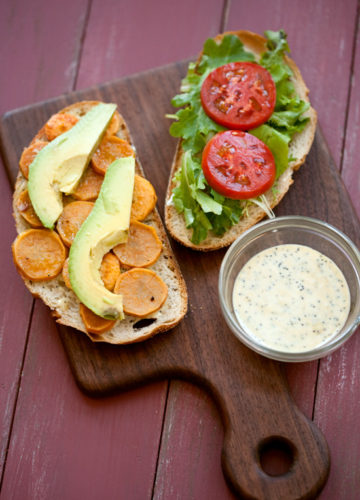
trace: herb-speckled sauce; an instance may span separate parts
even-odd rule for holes
[[[343,274],[333,261],[319,252],[307,246],[291,244],[284,244],[267,249],[253,256],[240,271],[235,281],[233,293],[233,304],[236,316],[242,328],[259,342],[272,349],[291,352],[301,352],[309,350],[324,343],[339,332],[346,321],[350,307],[350,295],[349,288]]]

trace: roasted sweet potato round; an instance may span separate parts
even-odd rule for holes
[[[132,221],[130,225],[128,239],[126,243],[120,244],[114,247],[113,251],[119,260],[121,264],[127,267],[147,267],[155,263],[159,257],[162,250],[162,245],[161,241],[157,235],[156,230],[152,227],[137,221]]]
[[[12,246],[14,260],[15,264],[21,273],[27,278],[34,281],[50,280],[56,277],[62,270],[66,256],[66,250],[58,234],[54,231],[43,229],[30,229],[18,235]]]
[[[125,314],[131,315],[137,317],[145,317],[161,308],[167,297],[168,292],[166,284],[163,281],[154,271],[148,269],[134,268],[121,274],[115,285],[114,292],[123,295],[123,307]]]

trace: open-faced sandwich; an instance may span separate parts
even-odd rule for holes
[[[269,31],[265,33],[266,38],[247,31],[227,32],[206,41],[197,62],[190,64],[186,78],[182,81],[181,93],[173,98],[172,105],[182,108],[169,117],[175,119],[170,128],[171,135],[180,138],[171,171],[165,209],[165,221],[170,234],[182,244],[197,250],[212,250],[229,245],[244,231],[256,223],[266,215],[273,215],[271,209],[279,203],[293,182],[293,173],[304,162],[313,142],[317,118],[315,110],[310,106],[307,88],[295,63],[286,54],[289,50],[285,33]]]
[[[14,214],[18,236],[12,246],[15,265],[32,294],[42,299],[51,309],[58,322],[84,332],[93,340],[121,344],[139,341],[174,327],[186,313],[187,307],[186,287],[170,247],[160,218],[155,207],[157,199],[154,188],[144,175],[136,156],[126,124],[114,105],[89,100],[73,104],[50,117],[21,155],[13,202]]]

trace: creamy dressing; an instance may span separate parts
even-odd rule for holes
[[[276,350],[291,352],[300,352],[307,351],[324,343],[339,332],[346,321],[350,308],[350,291],[343,274],[333,261],[319,252],[307,246],[291,244],[284,244],[267,249],[253,256],[243,267],[236,278],[233,291],[233,306],[238,322],[245,331],[263,345]]]

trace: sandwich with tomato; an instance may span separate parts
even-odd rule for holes
[[[293,182],[293,174],[304,162],[313,142],[316,126],[317,116],[308,99],[308,90],[297,66],[288,56],[289,49],[285,31],[266,31],[264,37],[248,31],[227,32],[205,42],[203,50],[196,63],[190,63],[188,72],[181,85],[181,92],[172,99],[173,106],[181,108],[176,113],[168,116],[174,120],[170,127],[171,135],[179,138],[178,144],[172,167],[166,198],[165,215],[166,226],[174,239],[191,248],[206,251],[228,246],[244,231],[254,225],[265,216],[274,216],[272,210],[281,200]]]

